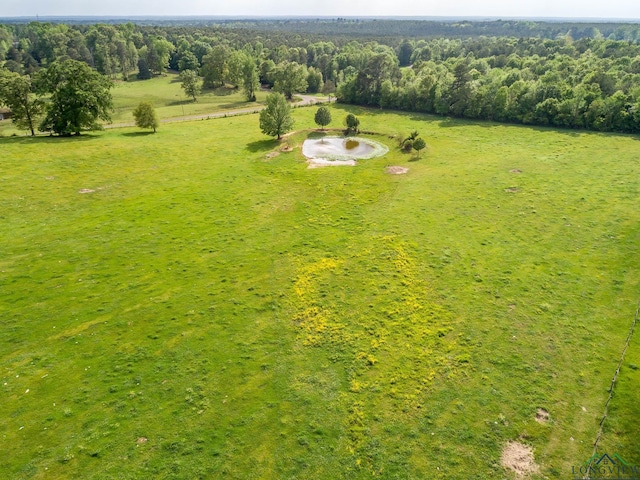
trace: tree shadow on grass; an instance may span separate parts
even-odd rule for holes
[[[275,139],[271,139],[267,140],[262,140],[248,143],[245,149],[253,153],[270,151],[279,145],[279,142]]]
[[[178,100],[170,102],[167,103],[168,106],[185,105],[188,105],[194,103],[193,99],[192,98],[188,98],[190,99]]]
[[[313,131],[308,134],[307,138],[312,139],[321,139],[326,137],[327,136],[327,132],[325,131]]]
[[[129,132],[121,134],[124,136],[131,137],[143,137],[151,135],[153,135],[157,132],[149,131],[139,131],[137,132]]]
[[[98,138],[97,136],[85,133],[78,136],[52,136],[48,135],[26,136],[22,136],[0,137],[0,145],[5,144],[53,144],[60,145],[64,143],[69,143],[84,142]]]

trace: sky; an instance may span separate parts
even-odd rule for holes
[[[0,17],[27,16],[181,16],[201,15],[248,16],[448,16],[463,17],[537,17],[640,19],[640,0],[447,0],[316,0],[312,1],[298,0],[76,0],[0,0]]]

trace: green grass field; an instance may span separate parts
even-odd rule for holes
[[[170,118],[211,113],[224,110],[250,108],[263,102],[267,94],[264,90],[257,92],[257,102],[247,103],[241,89],[221,88],[213,90],[204,90],[195,103],[183,93],[178,75],[173,73],[143,81],[133,79],[128,82],[118,82],[112,91],[114,102],[114,112],[112,118],[113,123],[133,122],[132,110],[142,101],[150,101],[154,106],[159,118]]]
[[[386,156],[361,162],[358,166],[307,169],[298,147],[309,132],[302,131],[286,139],[295,150],[267,158],[280,145],[259,133],[257,115],[165,125],[154,136],[135,129],[118,129],[72,138],[2,138],[0,168],[0,326],[0,421],[2,478],[165,479],[223,478],[238,479],[455,479],[516,478],[500,465],[501,450],[509,440],[532,445],[541,472],[532,478],[572,478],[572,468],[590,458],[609,388],[639,301],[640,231],[638,137],[454,121],[426,116],[332,107],[335,127],[349,110],[359,114],[363,129],[382,133],[371,137],[391,147]],[[637,334],[627,352],[599,450],[640,464],[638,387],[640,352]],[[418,130],[429,145],[419,159],[399,152],[395,136]],[[312,127],[315,107],[294,110],[298,130]],[[388,164],[410,167],[407,175],[386,175]],[[539,407],[550,412],[546,424],[534,420]]]
[[[136,79],[134,74],[129,82],[117,81],[112,90],[114,109],[112,113],[112,123],[116,124],[134,122],[132,112],[141,101],[148,101],[152,103],[159,118],[164,119],[200,115],[228,110],[258,107],[264,102],[267,92],[257,91],[257,102],[246,102],[241,90],[229,88],[219,88],[212,90],[205,89],[194,103],[191,98],[186,97],[177,74],[169,74],[142,81]],[[0,124],[0,136],[26,136],[28,132],[16,129],[10,120],[2,120]]]

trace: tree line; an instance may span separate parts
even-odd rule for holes
[[[358,28],[345,29],[352,37],[319,37],[312,31],[318,22],[310,22],[309,34],[298,33],[302,22],[292,22],[278,33],[268,30],[281,21],[273,21],[253,30],[251,25],[232,23],[224,26],[142,26],[131,23],[115,24],[73,25],[37,22],[22,24],[0,25],[0,87],[0,101],[9,104],[9,85],[34,97],[32,106],[35,117],[50,101],[52,92],[42,87],[43,72],[66,62],[80,62],[106,78],[114,80],[147,79],[171,69],[181,72],[186,94],[195,100],[200,88],[210,89],[222,87],[243,89],[247,101],[254,101],[260,85],[282,93],[290,100],[295,93],[335,93],[339,102],[468,118],[606,131],[640,132],[640,47],[636,25],[613,25],[608,39],[596,26],[573,24],[569,30],[553,38],[534,37],[472,36],[468,38],[408,38],[392,37],[358,41]],[[511,23],[538,33],[568,26],[560,23]],[[473,28],[484,28],[482,22],[470,22]],[[52,128],[53,122],[40,123],[40,128]],[[31,117],[26,113],[18,108],[19,117]],[[335,24],[362,24],[357,21],[339,22]],[[409,32],[416,22],[406,21]],[[615,39],[624,34],[628,40]]]

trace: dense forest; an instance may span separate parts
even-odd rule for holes
[[[230,21],[208,25],[142,25],[130,22],[122,24],[9,23],[0,26],[0,76],[27,79],[37,97],[37,78],[52,65],[69,59],[84,63],[113,80],[145,79],[173,70],[198,72],[206,89],[223,85],[248,89],[248,100],[257,81],[290,97],[295,93],[320,92],[334,94],[340,102],[477,119],[572,128],[636,133],[640,131],[640,25],[509,21],[479,22],[441,22],[410,20],[369,20],[343,19],[308,21],[291,20]]]

